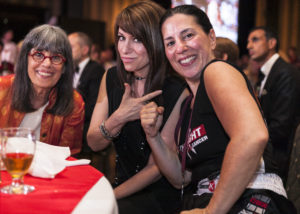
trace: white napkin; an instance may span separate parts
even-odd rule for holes
[[[86,165],[90,163],[90,160],[84,159],[79,160],[71,161],[66,160],[66,158],[70,156],[70,151],[69,147],[65,147],[55,146],[44,143],[37,141],[36,144],[36,151],[30,168],[28,172],[30,174],[33,176],[37,177],[46,178],[54,178],[56,174],[60,173],[67,166]]]

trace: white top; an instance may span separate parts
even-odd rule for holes
[[[40,135],[41,123],[42,117],[44,110],[48,104],[48,102],[43,106],[39,108],[39,109],[35,111],[30,113],[26,113],[20,125],[20,127],[24,127],[29,128],[33,130],[34,130],[35,136],[37,141],[38,140],[40,139]]]
[[[279,57],[279,54],[277,53],[275,53],[268,61],[264,63],[264,64],[261,68],[261,72],[265,75],[263,81],[262,80],[260,89],[259,93],[259,96],[261,96],[262,92],[264,87],[269,74],[271,69],[275,62]]]
[[[77,88],[78,84],[79,86],[80,80],[79,82],[82,73],[84,69],[88,62],[89,62],[90,58],[89,57],[83,60],[83,61],[79,63],[78,68],[79,66],[79,71],[77,72],[75,72],[73,80],[73,88]]]

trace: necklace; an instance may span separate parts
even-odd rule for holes
[[[142,77],[134,76],[135,80],[141,80],[146,79],[146,77]]]

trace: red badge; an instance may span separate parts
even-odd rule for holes
[[[214,180],[213,180],[209,182],[209,188],[208,186],[209,191],[214,192],[215,188],[215,184]]]

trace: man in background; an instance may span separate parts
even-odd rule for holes
[[[274,150],[273,158],[277,163],[279,167],[279,174],[283,180],[284,184],[286,183],[290,154],[295,130],[299,122],[299,117],[298,119],[300,109],[299,100],[299,87],[300,83],[298,77],[297,71],[289,64],[282,59],[277,52],[279,49],[278,39],[276,35],[266,27],[256,27],[249,33],[247,48],[249,52],[250,58],[258,63],[261,71],[259,80],[257,84],[258,97],[266,120],[269,132],[269,138]]]
[[[99,170],[99,155],[91,150],[87,143],[86,136],[89,126],[94,107],[97,99],[100,84],[102,77],[104,73],[104,69],[101,65],[94,61],[90,59],[90,55],[92,42],[88,35],[82,32],[74,32],[68,36],[72,48],[72,52],[75,65],[75,71],[73,85],[74,88],[77,89],[82,96],[85,102],[85,117],[83,135],[83,146],[80,154],[75,157],[80,158],[86,158],[91,160],[91,165],[92,165]]]

